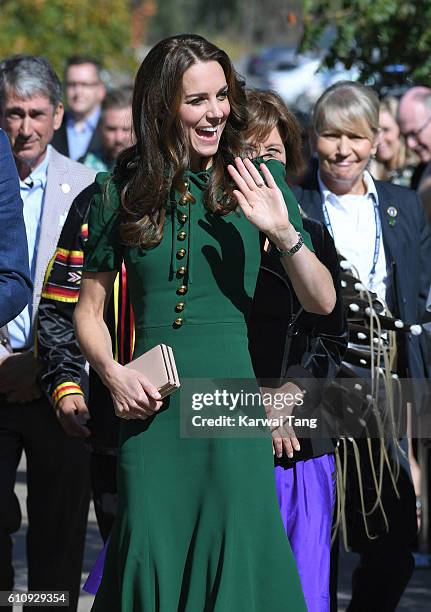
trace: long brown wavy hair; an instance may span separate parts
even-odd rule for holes
[[[211,211],[227,214],[238,206],[232,192],[234,187],[227,172],[227,166],[235,156],[244,154],[242,133],[246,126],[247,118],[244,83],[237,75],[227,54],[199,35],[184,34],[171,37],[161,41],[151,49],[139,68],[135,82],[132,107],[135,144],[119,155],[113,179],[121,194],[121,238],[125,244],[147,248],[157,245],[162,240],[166,206],[172,187],[178,187],[190,165],[189,148],[177,119],[182,96],[182,82],[185,71],[195,63],[217,61],[223,69],[228,87],[228,97],[231,110],[216,153],[212,160],[212,169],[204,198],[205,206]]]
[[[273,128],[278,130],[286,152],[286,175],[290,178],[295,177],[301,173],[304,168],[304,162],[302,152],[301,130],[298,121],[279,95],[272,90],[248,89],[247,97],[248,125],[244,136],[251,146],[251,155],[260,148],[260,144],[266,140]]]

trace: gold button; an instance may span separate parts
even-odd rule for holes
[[[186,254],[186,250],[183,248],[182,248],[178,250],[176,255],[178,259],[182,259],[185,255]]]
[[[175,319],[174,324],[175,327],[181,327],[183,323],[183,319],[180,317],[179,317]]]
[[[196,201],[194,197],[190,192],[186,192],[180,199],[179,201],[180,205],[184,206],[190,203],[194,204]]]
[[[188,215],[184,213],[178,213],[178,218],[181,223],[186,223],[188,219]]]
[[[175,309],[176,312],[180,312],[184,310],[185,304],[182,302],[180,302],[176,304]]]
[[[177,290],[177,294],[179,295],[183,295],[187,293],[188,289],[189,288],[185,285],[181,285]]]
[[[184,276],[186,272],[186,268],[185,266],[181,266],[177,271],[177,276]]]
[[[178,240],[185,240],[186,236],[187,238],[187,233],[184,231],[179,231],[177,235]]]

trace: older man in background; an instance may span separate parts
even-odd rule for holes
[[[405,139],[407,146],[416,153],[420,160],[420,162],[412,178],[412,182],[411,187],[417,191],[427,214],[428,219],[431,220],[431,89],[426,87],[421,87],[417,86],[409,89],[403,96],[400,101],[398,115],[398,120],[401,132]]]
[[[49,263],[54,254],[59,236],[70,206],[76,195],[93,181],[93,171],[57,153],[50,145],[54,132],[61,124],[63,114],[60,80],[44,57],[19,55],[0,61],[0,122],[9,138],[19,177],[28,242],[29,263],[34,290],[28,307],[7,326],[11,350],[3,349],[0,364],[0,590],[13,590],[14,574],[12,563],[12,534],[20,528],[21,514],[14,488],[17,467],[24,450],[27,461],[27,492],[28,530],[27,535],[28,589],[70,591],[70,611],[77,608],[89,500],[88,455],[81,440],[69,438],[62,430],[47,399],[42,396],[39,380],[44,364],[34,353],[34,337],[36,318],[44,277]]]

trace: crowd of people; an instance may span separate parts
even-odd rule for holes
[[[106,90],[97,60],[75,56],[66,63],[63,85],[46,57],[15,55],[0,61],[0,219],[6,220],[0,246],[0,591],[14,590],[13,535],[20,528],[21,512],[15,489],[16,472],[23,451],[27,461],[27,562],[29,591],[69,591],[69,609],[77,611],[89,504],[92,498],[104,548],[85,587],[95,594],[94,612],[337,611],[338,523],[343,523],[346,542],[361,557],[353,576],[349,612],[394,612],[412,574],[421,495],[414,444],[408,436],[335,435],[328,419],[328,389],[342,388],[343,375],[373,384],[379,372],[402,379],[427,380],[430,366],[426,335],[397,330],[394,320],[419,325],[424,322],[431,281],[430,183],[431,171],[431,88],[413,87],[400,98],[380,98],[371,88],[354,81],[339,81],[324,92],[315,105],[309,133],[312,158],[303,160],[303,136],[296,118],[275,92],[248,89],[225,52],[198,35],[179,35],[161,41],[151,49],[138,70],[134,84]],[[253,389],[296,398],[280,412],[270,403],[261,409],[270,424],[266,435],[182,435],[182,421],[190,412],[181,389],[164,398],[145,373],[124,366],[160,343],[172,347],[180,381],[246,381]],[[425,385],[410,385],[401,396],[409,414],[426,411]],[[291,424],[291,416],[320,421],[317,436]],[[397,351],[390,363],[372,350],[376,343]],[[377,386],[374,405],[390,402]],[[359,411],[371,400],[363,393]]]

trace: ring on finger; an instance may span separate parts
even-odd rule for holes
[[[260,188],[264,186],[264,182],[258,182],[256,183],[257,187],[258,187]]]

